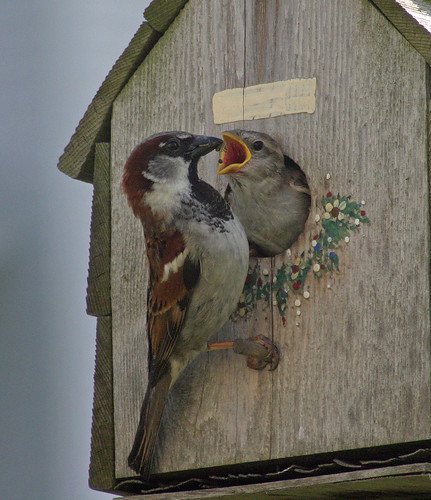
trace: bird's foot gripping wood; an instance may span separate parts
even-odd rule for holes
[[[263,370],[268,364],[270,372],[276,369],[279,363],[280,357],[279,351],[277,347],[270,339],[263,335],[258,335],[245,340],[239,339],[235,340],[233,348],[235,353],[247,355],[247,366],[252,369],[259,370]]]
[[[233,341],[225,341],[208,343],[208,349],[209,351],[232,348],[235,353],[247,356],[247,367],[257,370],[262,370],[268,365],[270,365],[270,372],[276,369],[278,365],[280,357],[278,348],[270,339],[262,335],[258,335],[247,339],[237,339]]]

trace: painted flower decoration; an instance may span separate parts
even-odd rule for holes
[[[272,280],[267,269],[261,270],[258,260],[248,274],[238,309],[238,315],[243,316],[255,307],[257,301],[262,301],[266,307],[272,302],[277,307],[285,325],[285,318],[288,308],[289,296],[292,294],[301,296],[307,300],[310,296],[310,291],[304,287],[310,275],[320,280],[325,274],[339,270],[339,249],[350,242],[352,232],[357,232],[362,224],[370,223],[364,208],[365,201],[358,203],[352,201],[350,196],[334,195],[329,192],[316,203],[317,212],[314,219],[316,226],[315,232],[310,235],[310,245],[308,249],[295,257],[293,261],[283,263],[281,267],[273,273]],[[293,305],[298,308],[302,301],[296,298]],[[300,310],[296,309],[296,316],[300,316]]]
[[[341,203],[339,199],[334,199],[333,203],[329,202],[325,204],[325,211],[323,215],[323,219],[343,220],[345,216],[343,212],[347,205],[345,200],[341,201]]]

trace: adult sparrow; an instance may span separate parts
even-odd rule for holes
[[[149,268],[149,279],[147,319],[147,332],[149,340],[149,377],[134,443],[128,459],[129,466],[145,478],[149,478],[158,430],[169,392],[183,369],[202,351],[207,350],[207,339],[220,329],[237,306],[247,273],[249,252],[247,239],[243,227],[226,202],[216,190],[198,177],[197,169],[199,158],[222,144],[221,139],[182,132],[163,132],[147,138],[135,148],[126,162],[122,185],[134,214],[142,222]]]

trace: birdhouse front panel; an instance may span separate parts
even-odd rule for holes
[[[236,0],[206,1],[190,0],[126,85],[114,103],[112,118],[111,156],[112,225],[111,272],[116,477],[122,478],[134,475],[127,464],[147,380],[146,308],[148,276],[142,227],[133,214],[120,187],[124,165],[133,148],[145,138],[160,131],[177,130],[220,137],[224,131],[249,130],[270,134],[306,174],[311,193],[311,209],[303,234],[288,250],[273,258],[251,258],[249,271],[236,313],[214,339],[223,340],[264,335],[277,343],[282,356],[276,371],[248,369],[244,358],[228,350],[201,353],[173,387],[158,439],[155,473],[194,469],[426,439],[430,439],[429,210],[427,140],[427,64],[415,50],[368,0],[299,1],[293,0]],[[213,151],[200,162],[199,175],[224,193],[227,180],[218,173],[218,154]],[[231,110],[216,100],[230,89]],[[307,83],[293,94],[299,80]],[[255,101],[240,97],[250,95]]]

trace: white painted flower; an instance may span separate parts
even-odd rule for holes
[[[340,221],[344,219],[345,218],[345,214],[343,212],[347,205],[344,199],[340,204],[340,199],[335,199],[332,203],[328,202],[325,206],[325,212],[323,216],[326,220],[332,218]]]
[[[311,296],[310,295],[309,291],[304,291],[303,296],[306,300],[307,299]]]
[[[320,215],[318,214],[316,214],[315,217],[315,222],[319,222],[321,219]]]
[[[344,239],[345,242],[348,243],[349,243],[350,239],[349,236],[346,236]]]
[[[301,301],[298,299],[296,299],[294,304],[296,307],[300,307],[301,305]]]
[[[320,271],[320,264],[317,263],[313,265],[313,271],[316,273]]]

